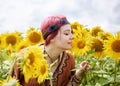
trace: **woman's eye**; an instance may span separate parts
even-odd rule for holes
[[[64,33],[65,35],[69,35],[69,33]]]

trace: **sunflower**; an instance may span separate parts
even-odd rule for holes
[[[82,29],[78,28],[77,29],[73,29],[73,33],[75,37],[75,38],[79,38],[79,35],[82,35],[82,37],[86,36],[87,34],[90,35],[89,31],[85,28]]]
[[[3,43],[4,45],[2,46],[6,47],[10,45],[14,48],[15,48],[20,41],[21,39],[22,41],[22,37],[18,34],[15,33],[17,32],[13,32],[11,33],[4,33],[3,36]]]
[[[108,32],[99,32],[98,34],[98,38],[99,37],[104,40],[108,40],[109,37],[113,35],[112,34]]]
[[[91,46],[90,40],[91,36],[87,34],[83,36],[84,35],[80,34],[78,36],[77,34],[77,38],[76,36],[74,40],[73,40],[71,52],[76,56],[83,56],[87,54],[91,49],[91,48],[90,44]]]
[[[31,25],[27,31],[27,33],[31,32],[35,30],[36,30],[36,28],[32,26]]]
[[[21,68],[23,69],[23,73],[25,78],[25,81],[28,82],[30,78],[33,78],[40,77],[41,79],[40,72],[38,72],[38,68],[39,68],[44,65],[42,64],[44,59],[45,62],[46,60],[44,58],[45,55],[41,53],[44,52],[41,50],[43,49],[38,46],[31,46],[29,47],[24,51],[22,51],[22,55],[20,55],[24,58],[20,60],[22,61],[20,61],[21,63]],[[42,79],[43,80],[44,80],[43,76]],[[46,72],[45,74],[47,75]],[[45,70],[44,68],[43,70]]]
[[[113,57],[114,57],[115,61],[117,61],[120,57],[120,34],[118,33],[116,34],[114,34],[108,38],[109,39],[105,41],[105,46],[104,44],[105,52],[106,52],[108,56]]]
[[[9,80],[4,80],[0,81],[0,86],[20,86],[19,82],[17,82],[19,81],[13,78],[11,76]]]
[[[26,39],[25,37],[26,41],[29,41],[27,42],[31,45],[34,45],[40,43],[44,42],[43,41],[43,39],[41,31],[34,30],[27,32]]]
[[[6,49],[7,54],[10,55],[13,53],[14,49],[11,45],[11,44],[7,46]]]
[[[99,32],[104,32],[104,30],[99,26],[95,26],[97,27],[93,27],[90,32],[92,36],[97,36]]]
[[[71,23],[72,30],[73,29],[79,29],[77,28],[82,29],[83,27],[83,25],[76,21],[76,22]]]
[[[22,40],[22,42],[21,40],[19,44],[18,42],[18,45],[16,47],[16,51],[18,52],[22,49],[27,47],[30,46],[27,41]]]
[[[45,60],[43,60],[42,62],[41,60],[41,65],[38,69],[39,76],[38,79],[39,84],[40,83],[46,79],[49,73],[48,66]]]
[[[1,34],[0,35],[0,50],[1,50],[3,46],[2,43],[2,38],[3,38]]]
[[[117,34],[120,35],[120,31],[118,31]]]
[[[104,44],[103,40],[97,37],[94,37],[90,40],[92,40],[92,43],[91,50],[94,50],[94,53],[93,53],[95,57],[100,58],[105,56],[104,49]]]

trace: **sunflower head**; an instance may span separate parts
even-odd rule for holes
[[[29,33],[36,30],[36,28],[32,26],[31,25],[27,31],[27,33]]]
[[[22,36],[18,36],[20,35],[15,33],[17,32],[12,32],[14,33],[4,33],[3,36],[3,41],[4,47],[8,47],[6,46],[11,45],[14,49],[16,46],[20,41],[21,39],[22,41]]]
[[[105,41],[105,46],[104,44],[105,50],[108,56],[113,57],[114,57],[115,61],[117,61],[120,57],[120,34],[118,33],[116,34],[114,34],[108,38],[109,39]]]
[[[41,63],[41,67],[40,65],[38,72],[39,73],[38,82],[40,83],[46,79],[48,77],[49,73],[48,66],[45,60],[44,59]]]
[[[93,27],[90,32],[92,36],[97,36],[99,32],[104,32],[103,29],[102,30],[100,26],[95,26],[97,27]]]
[[[71,51],[76,57],[80,56],[84,56],[85,55],[90,51],[91,47],[90,45],[92,44],[90,42],[91,36],[87,34],[84,34],[84,37],[81,33],[80,35],[74,35],[76,36],[73,41],[72,43],[72,47]]]
[[[26,40],[30,43],[28,44],[34,45],[40,43],[42,43],[43,42],[42,33],[36,30],[32,31],[31,31],[28,33],[27,34]]]
[[[46,71],[46,66],[45,65],[41,65],[40,71],[42,75],[44,75]]]
[[[120,36],[120,31],[119,32],[118,30],[117,35]]]
[[[78,40],[77,46],[80,50],[81,49],[85,47],[85,41],[84,40],[80,40],[79,42]]]
[[[101,52],[103,49],[103,45],[102,41],[101,41],[98,39],[93,39],[92,42],[93,40],[92,49],[95,49],[95,52]]]
[[[11,44],[7,46],[6,50],[8,55],[11,55],[12,54],[14,50],[12,46],[11,45]]]
[[[75,23],[71,23],[71,24],[72,29],[79,29],[77,28],[82,29],[83,27],[83,25],[78,22],[73,22]]]
[[[120,53],[120,39],[116,40],[115,39],[112,43],[111,47],[114,52],[119,53]]]
[[[2,40],[3,38],[1,34],[0,35],[0,51],[2,49],[3,45],[2,44]]]
[[[15,45],[16,43],[16,37],[12,35],[8,35],[10,36],[6,37],[6,43],[8,44]]]
[[[22,49],[26,48],[26,47],[30,46],[28,42],[23,40],[21,41],[20,41],[16,47],[16,51],[18,52]]]
[[[105,56],[104,49],[104,44],[103,40],[96,37],[94,37],[93,36],[92,43],[91,49],[94,50],[94,53],[93,53],[95,57],[96,57],[100,58]]]
[[[46,72],[48,68],[46,67],[48,67],[47,64],[46,59],[45,61],[44,56],[47,56],[43,54],[43,48],[42,48],[39,46],[30,46],[26,48],[25,47],[25,51],[24,49],[22,50],[21,51],[20,56],[23,58],[20,59],[21,67],[22,68],[25,79],[25,82],[28,82],[30,78],[33,78],[40,77],[40,80],[44,80],[46,77],[48,73],[49,72]]]
[[[77,29],[73,29],[73,33],[75,38],[79,38],[79,36],[86,37],[86,35],[90,35],[89,31],[85,28],[79,29],[78,27]]]
[[[112,34],[108,32],[99,32],[98,34],[98,38],[99,37],[104,40],[108,40],[109,37],[113,35]]]
[[[23,58],[22,59],[24,63],[22,64],[25,66],[33,67],[37,65],[38,63],[39,61],[40,63],[40,59],[41,61],[44,57],[45,56],[41,53],[42,51],[42,49],[40,47],[36,46],[32,46],[25,48],[25,51],[23,48],[22,53]]]
[[[35,61],[35,57],[33,52],[30,52],[27,57],[26,57],[29,64],[29,65],[33,65],[34,61]]]

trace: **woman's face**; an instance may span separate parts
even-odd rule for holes
[[[58,46],[56,47],[60,48],[64,50],[68,50],[72,48],[72,41],[74,38],[74,37],[72,33],[70,24],[66,24],[68,25],[63,25],[59,30],[57,35],[52,39],[54,43],[54,46]]]

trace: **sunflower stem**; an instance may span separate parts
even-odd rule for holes
[[[16,60],[17,59],[14,59],[12,65],[11,65],[9,73],[7,79],[7,83],[9,81],[10,77],[12,74],[14,67]]]
[[[114,86],[117,86],[116,82],[117,70],[117,62],[115,62],[115,70],[114,81]]]
[[[102,60],[101,62],[102,72],[104,69],[104,65]],[[102,79],[103,77],[103,72],[102,74]]]
[[[120,65],[118,65],[118,72],[120,69]],[[120,64],[120,58],[118,61],[118,64]]]

